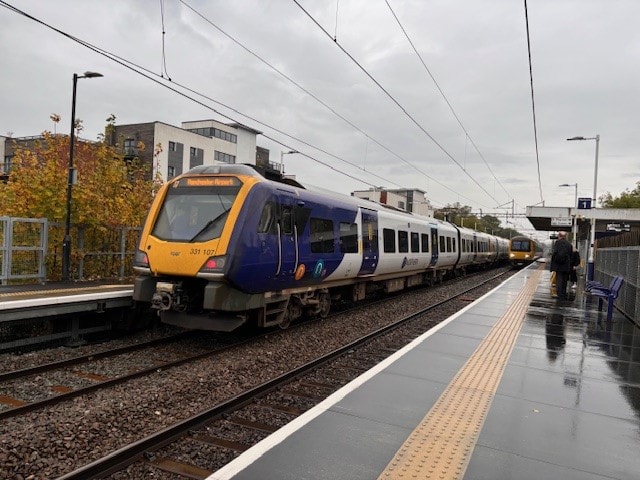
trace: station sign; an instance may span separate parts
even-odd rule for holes
[[[571,217],[552,217],[551,220],[551,226],[563,227],[572,226],[573,222]]]
[[[591,205],[592,199],[590,198],[585,197],[582,197],[578,198],[578,204],[577,208],[580,209],[592,209]]]
[[[622,232],[626,232],[630,231],[630,226],[629,224],[619,223],[609,223],[611,224],[607,224],[606,230],[609,231]]]

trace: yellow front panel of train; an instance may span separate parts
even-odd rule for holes
[[[195,276],[209,258],[221,254],[217,251],[220,241],[219,239],[213,240],[203,244],[188,244],[162,241],[150,236],[147,239],[145,250],[148,256],[151,270],[154,275],[166,275]]]

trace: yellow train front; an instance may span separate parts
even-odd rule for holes
[[[509,261],[514,268],[522,268],[532,263],[542,256],[542,247],[538,242],[531,238],[523,236],[517,236],[510,239],[509,246]]]

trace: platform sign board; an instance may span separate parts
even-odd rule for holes
[[[629,232],[630,230],[630,226],[629,224],[619,223],[609,223],[606,228],[608,230],[606,231],[625,232]]]
[[[592,198],[581,197],[579,198],[578,199],[578,209],[591,209],[591,207]]]
[[[551,226],[554,227],[568,227],[572,226],[573,222],[571,217],[552,217],[551,220]]]

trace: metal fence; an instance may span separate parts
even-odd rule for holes
[[[47,252],[48,234],[48,223],[47,219],[0,217],[0,284],[5,285],[14,281],[23,282],[28,280],[44,282],[46,277],[45,260]]]
[[[628,246],[624,247],[598,248],[595,258],[595,279],[608,286],[615,275],[623,275],[624,281],[615,304],[625,315],[632,319],[637,323],[640,322],[640,287],[639,283],[640,271],[640,246]]]
[[[62,274],[62,243],[64,236],[64,225],[60,223],[51,223],[44,219],[35,219],[0,217],[0,284],[40,282],[61,280]],[[112,279],[124,280],[133,276],[132,265],[140,234],[141,227],[132,227],[110,228],[105,226],[91,227],[71,227],[72,246],[70,270],[71,279],[78,281]]]

